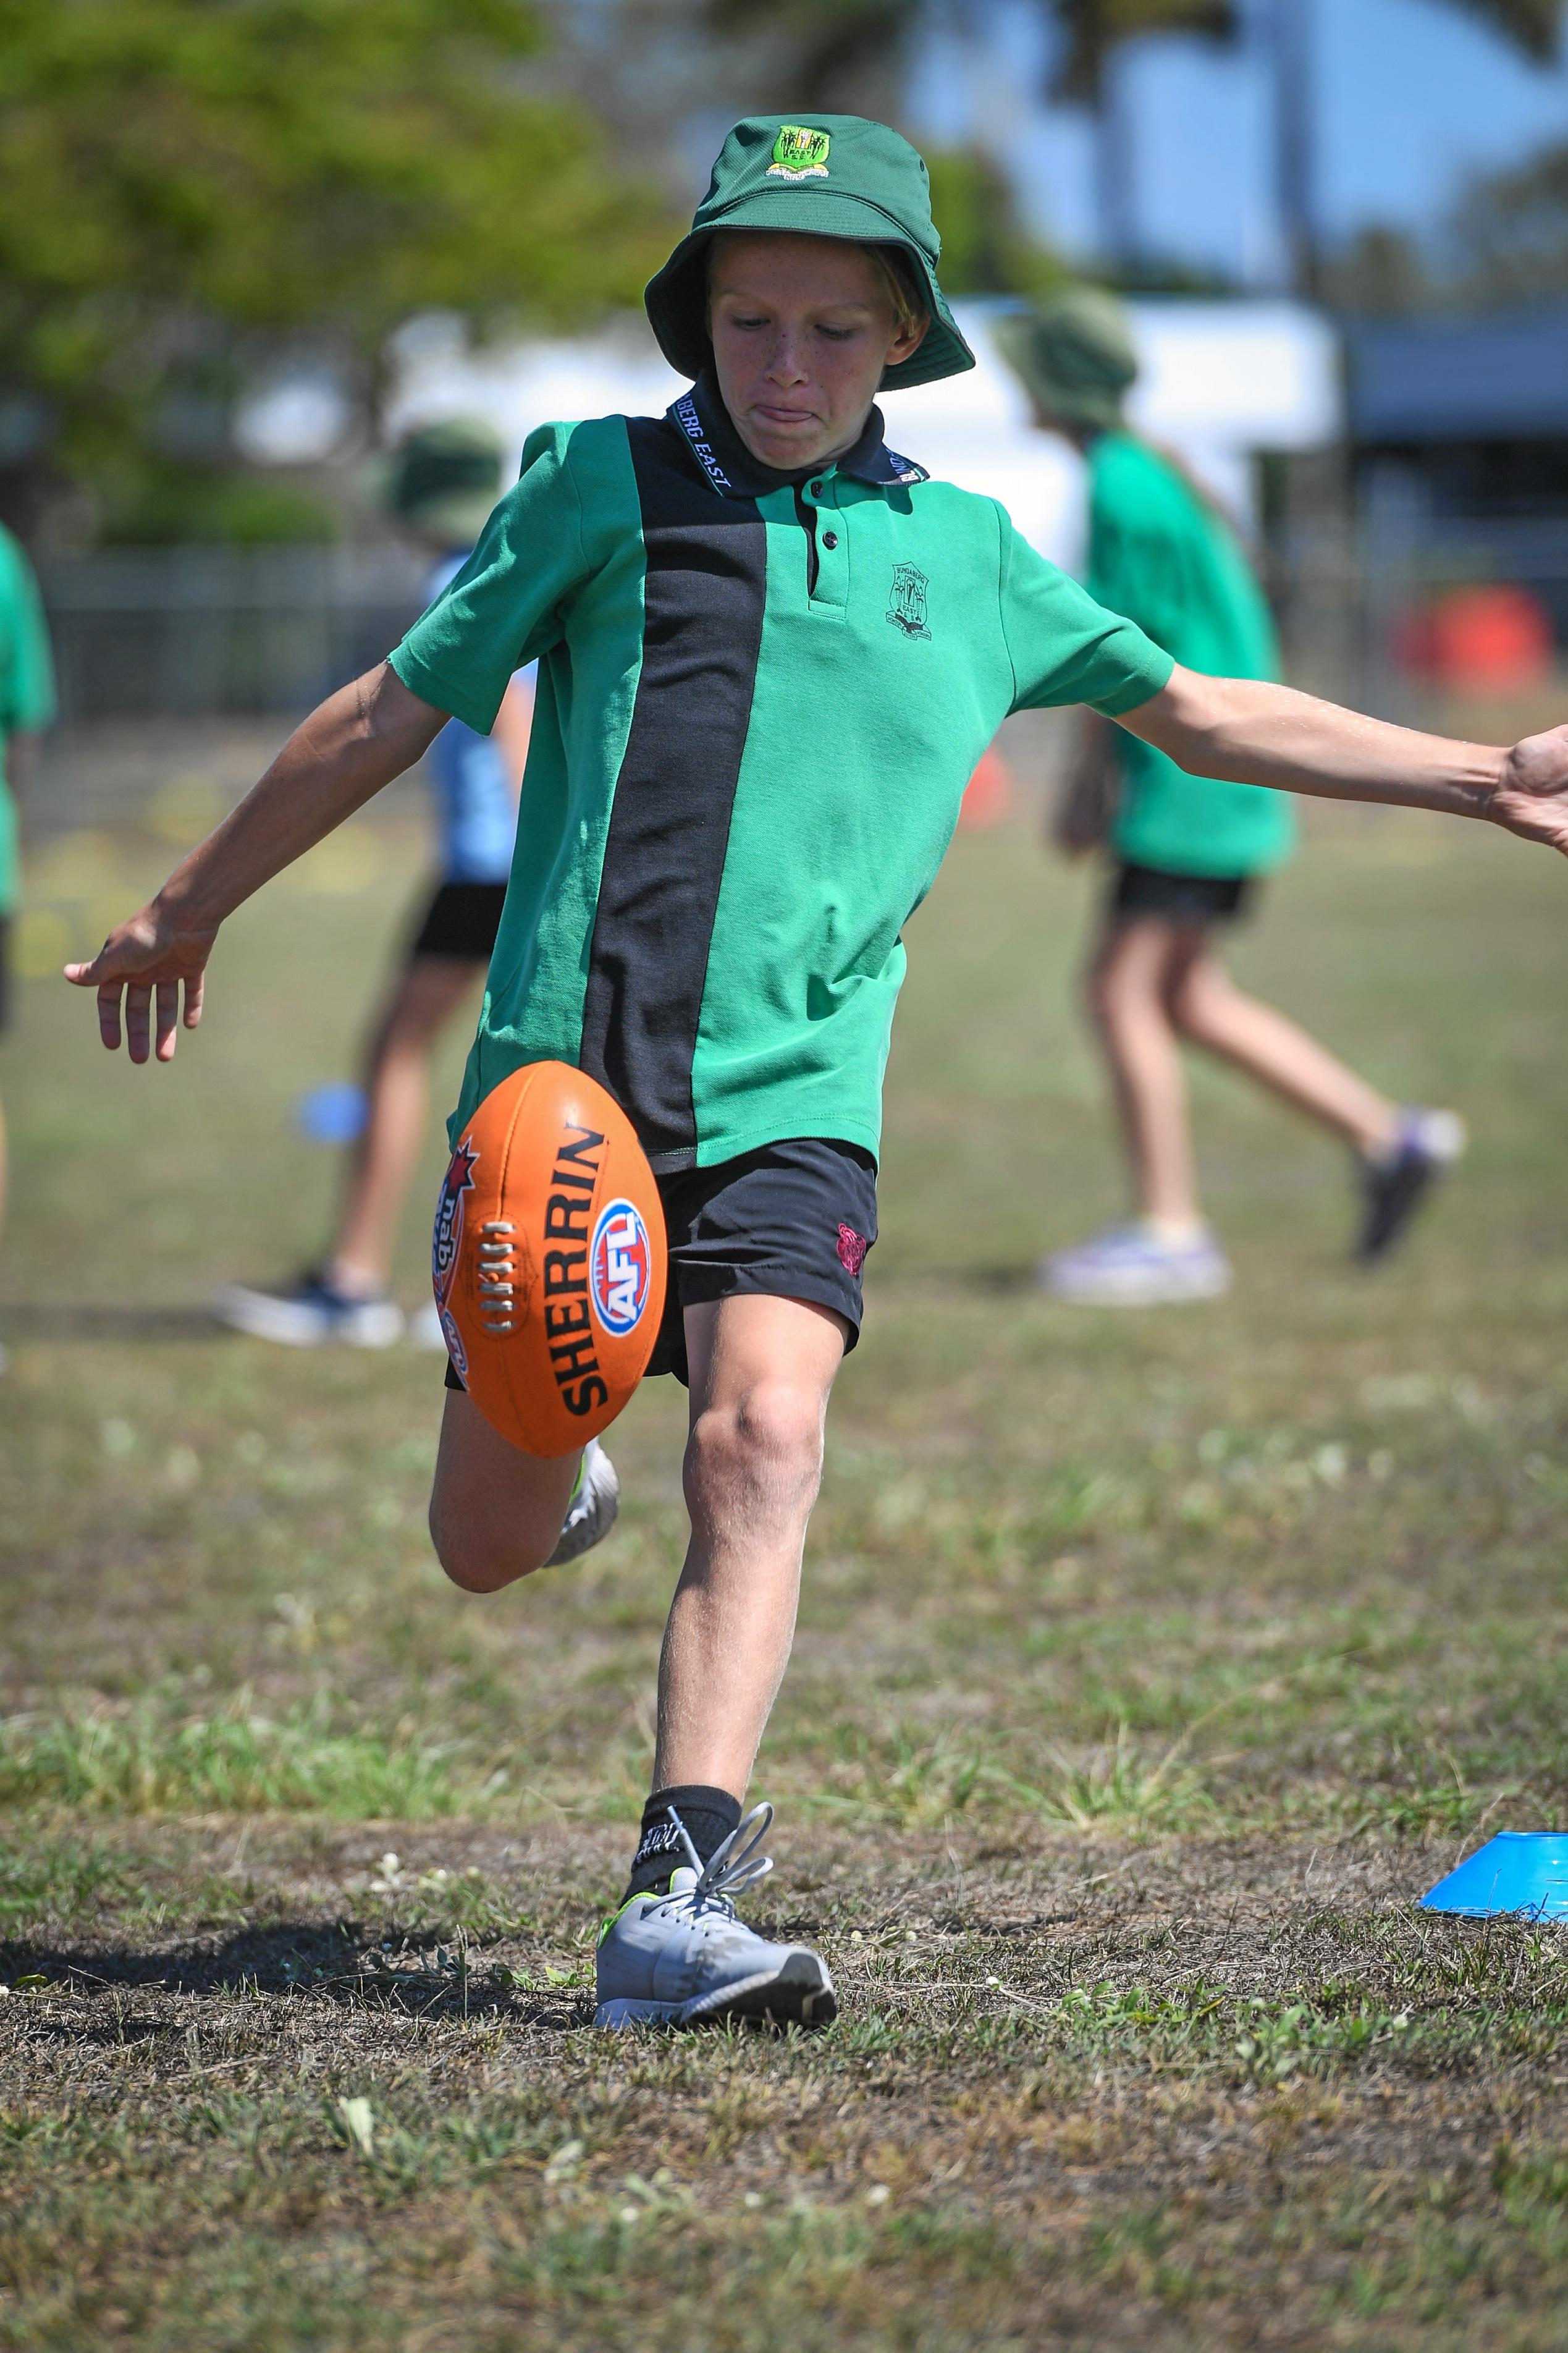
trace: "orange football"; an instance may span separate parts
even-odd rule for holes
[[[451,1358],[478,1409],[516,1447],[540,1457],[566,1455],[605,1429],[623,1409],[644,1373],[659,1330],[666,1289],[666,1233],[657,1183],[630,1123],[610,1095],[592,1078],[558,1061],[523,1066],[479,1103],[455,1149],[438,1200],[433,1240],[433,1287]]]

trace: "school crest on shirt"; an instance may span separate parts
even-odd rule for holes
[[[930,638],[931,633],[927,621],[926,603],[929,582],[926,575],[912,564],[900,563],[894,566],[889,592],[889,603],[885,618],[910,638]]]
[[[827,161],[832,139],[826,132],[799,125],[782,125],[776,137],[767,175],[796,180],[811,176],[829,176]]]

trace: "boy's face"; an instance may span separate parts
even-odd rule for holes
[[[721,397],[746,448],[763,464],[781,470],[805,470],[835,459],[851,448],[861,433],[885,367],[910,357],[926,332],[923,320],[912,332],[900,328],[882,273],[869,254],[849,241],[806,236],[731,230],[716,236],[710,268],[709,321]]]

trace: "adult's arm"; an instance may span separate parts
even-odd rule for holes
[[[1164,753],[1191,774],[1281,788],[1315,797],[1429,809],[1486,820],[1568,854],[1568,726],[1558,727],[1507,748],[1466,743],[1401,728],[1274,683],[1209,677],[1177,666],[1164,690],[1119,717],[1119,723]]]
[[[258,783],[207,838],[186,856],[143,910],[111,933],[94,959],[65,966],[68,981],[97,990],[100,1037],[110,1051],[121,1043],[121,992],[129,1057],[135,1063],[147,1061],[154,998],[156,1059],[167,1062],[174,1053],[182,988],[184,1027],[194,1029],[201,1018],[205,970],[222,922],[267,881],[308,850],[423,755],[448,716],[412,692],[384,662],[330,697],[296,729]]]

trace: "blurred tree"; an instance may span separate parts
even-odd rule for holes
[[[1301,293],[1324,291],[1321,260],[1313,153],[1313,47],[1311,26],[1315,0],[1272,0],[1277,71],[1278,192],[1286,240],[1290,283]],[[1540,66],[1554,63],[1562,45],[1568,0],[1440,0],[1442,4],[1473,17]]]
[[[1479,181],[1469,190],[1451,226],[1448,252],[1453,272],[1451,294],[1459,301],[1478,306],[1563,295],[1568,290],[1568,145],[1567,142],[1546,149],[1521,169]]]
[[[282,352],[327,353],[361,411],[374,403],[387,332],[413,310],[447,307],[485,326],[510,314],[568,322],[607,302],[630,303],[668,248],[670,227],[655,198],[616,168],[590,117],[573,104],[529,94],[521,75],[541,37],[523,0],[0,0],[0,459],[12,512],[63,483],[86,484],[112,501],[174,453],[214,465],[226,461],[227,414],[239,376]]]
[[[1082,104],[1092,111],[1096,128],[1096,181],[1101,256],[1120,276],[1137,272],[1132,164],[1123,111],[1118,104],[1114,62],[1125,43],[1158,35],[1194,36],[1229,46],[1247,37],[1248,11],[1240,0],[1032,0],[1056,36],[1048,93],[1059,102]],[[719,32],[768,37],[789,104],[822,108],[853,101],[857,79],[902,56],[923,22],[920,8],[882,0],[706,0],[706,18]],[[1320,280],[1313,160],[1311,22],[1315,0],[1268,0],[1267,14],[1276,60],[1278,193],[1286,237],[1289,280],[1300,291],[1313,291]],[[1537,63],[1549,64],[1560,51],[1568,0],[1436,0],[1472,16]],[[987,0],[946,0],[942,12],[950,22],[973,21],[984,12]]]
[[[774,58],[771,79],[781,107],[806,107],[821,111],[862,111],[855,102],[864,78],[876,78],[889,58],[899,58],[907,37],[915,30],[919,13],[905,0],[707,0],[706,18],[721,35],[764,38]]]
[[[1005,174],[990,159],[971,150],[928,152],[933,216],[942,244],[942,279],[946,290],[954,294],[1012,292],[1027,294],[1043,291],[1067,279],[1067,266],[1053,251],[1030,237],[1020,223],[1011,186]]]
[[[1102,255],[1115,264],[1132,259],[1131,169],[1111,68],[1118,47],[1130,39],[1158,33],[1195,35],[1222,41],[1235,40],[1240,29],[1236,0],[1034,0],[1058,37],[1049,93],[1062,102],[1084,105],[1092,111],[1096,128],[1097,192]],[[765,37],[779,63],[777,86],[786,105],[823,109],[853,103],[865,79],[900,59],[921,23],[921,11],[898,0],[707,0],[707,18],[719,32]],[[984,14],[985,0],[948,0],[945,15],[959,22]]]
[[[1241,37],[1242,26],[1236,0],[1038,0],[1059,29],[1058,60],[1050,82],[1050,95],[1063,102],[1088,105],[1095,124],[1096,189],[1101,254],[1114,265],[1134,260],[1138,243],[1134,209],[1134,174],[1125,117],[1118,100],[1112,68],[1119,50],[1128,41],[1153,35],[1194,35],[1227,46]]]
[[[1444,289],[1421,246],[1405,231],[1384,224],[1363,227],[1346,247],[1324,258],[1319,269],[1319,290],[1324,301],[1336,310],[1383,317],[1404,316],[1430,308],[1443,299]]]

